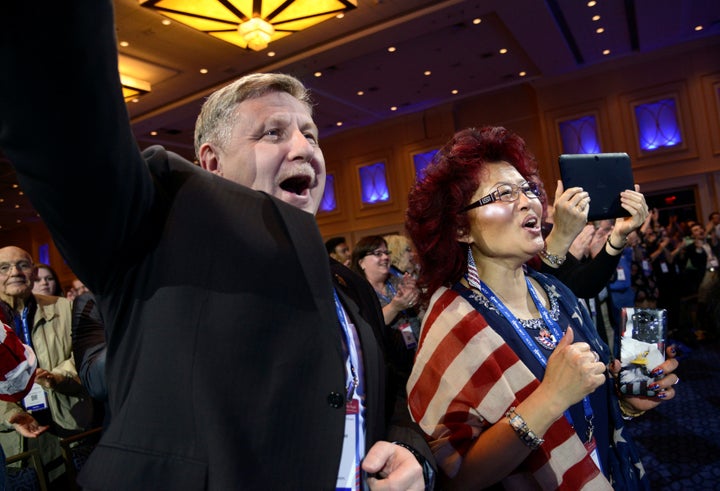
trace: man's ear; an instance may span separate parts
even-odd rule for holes
[[[216,175],[222,176],[222,171],[219,162],[219,157],[213,146],[209,143],[203,143],[200,148],[198,153],[199,163],[202,168]]]

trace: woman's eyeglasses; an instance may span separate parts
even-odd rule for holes
[[[518,200],[521,191],[527,197],[532,199],[539,198],[539,189],[537,184],[533,182],[526,182],[518,186],[507,183],[500,184],[494,191],[463,208],[460,212],[465,212],[475,208],[483,206],[497,201],[512,202]]]
[[[388,250],[376,249],[378,250],[371,251],[366,254],[367,255],[372,255],[376,257],[380,258],[384,255],[386,255],[389,257],[391,256],[391,252]]]

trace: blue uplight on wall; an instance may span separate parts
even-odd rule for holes
[[[39,245],[38,250],[38,258],[40,263],[46,264],[50,265],[49,243],[44,243]]]
[[[363,203],[367,204],[371,204],[388,201],[389,199],[389,192],[385,170],[385,162],[377,162],[377,163],[364,166],[359,168],[361,191],[361,198]]]
[[[592,154],[601,152],[599,140],[597,132],[597,125],[595,116],[590,115],[575,119],[563,121],[558,124],[562,142],[563,153],[570,154]]]
[[[337,205],[335,189],[334,178],[334,174],[327,173],[326,178],[326,183],[324,191],[319,208],[319,212],[326,212],[333,211],[337,209]]]
[[[424,176],[425,170],[427,166],[431,163],[432,159],[438,151],[437,149],[425,152],[416,154],[413,155],[413,160],[416,180],[421,180]]]
[[[640,148],[647,151],[651,151],[666,147],[672,147],[682,143],[682,137],[677,115],[676,103],[673,98],[669,98],[650,103],[635,105],[635,114],[638,131]]]

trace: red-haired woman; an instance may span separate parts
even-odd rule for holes
[[[449,489],[478,489],[495,485],[509,489],[644,489],[648,484],[628,433],[623,431],[623,413],[628,418],[674,397],[676,359],[670,358],[658,368],[665,373],[655,381],[653,397],[617,397],[612,373],[619,371],[619,361],[610,362],[608,346],[599,338],[586,309],[582,308],[574,294],[558,280],[529,269],[525,263],[544,249],[541,225],[545,198],[537,174],[537,164],[520,137],[501,127],[460,130],[438,153],[423,178],[410,192],[406,226],[421,263],[420,283],[430,294],[416,359],[408,385],[410,412],[428,436]],[[622,199],[623,207],[632,213],[645,205],[641,195],[631,193]]]

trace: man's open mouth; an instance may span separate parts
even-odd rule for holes
[[[283,180],[280,184],[280,188],[285,191],[293,193],[297,195],[303,195],[310,187],[312,183],[312,178],[307,175],[297,175]]]

